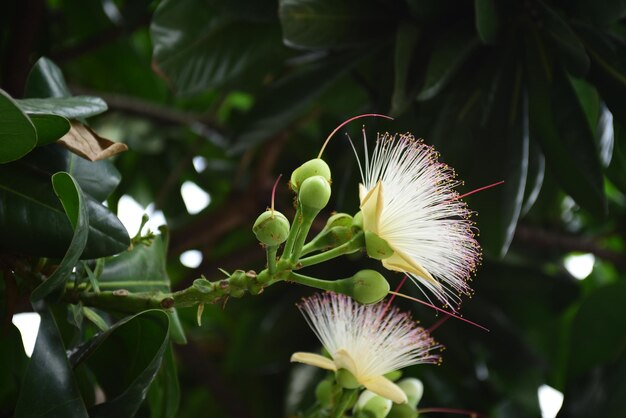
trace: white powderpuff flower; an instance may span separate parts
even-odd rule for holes
[[[383,375],[414,364],[439,362],[440,356],[431,352],[441,346],[436,344],[427,331],[420,327],[413,321],[408,313],[402,313],[396,308],[389,309],[385,303],[381,302],[371,305],[361,305],[344,295],[327,292],[304,299],[299,308],[331,358],[312,353],[297,352],[292,355],[291,361],[303,363],[333,371],[344,369],[351,373],[359,384],[371,391],[396,403],[407,403],[407,397],[400,387]]]
[[[453,301],[458,306],[461,295],[470,295],[470,288],[467,282],[479,263],[481,256],[480,247],[475,239],[473,222],[469,220],[471,213],[454,189],[459,184],[452,169],[438,160],[439,155],[433,148],[416,139],[410,134],[379,135],[371,157],[368,152],[366,138],[363,130],[365,149],[364,167],[359,163],[362,181],[359,187],[360,205],[363,217],[363,230],[373,233],[384,240],[394,252],[391,256],[382,260],[383,266],[387,269],[406,273],[427,297],[429,292],[447,306]]]

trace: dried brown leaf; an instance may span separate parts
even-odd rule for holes
[[[77,121],[72,120],[71,127],[69,132],[57,141],[74,153],[90,161],[95,161],[105,159],[129,149],[124,143],[117,143],[105,138],[101,137],[88,127]]]

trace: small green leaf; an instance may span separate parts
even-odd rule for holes
[[[104,101],[99,97],[87,96],[73,96],[75,97],[51,98],[35,98],[16,100],[17,105],[25,112],[39,114],[52,114],[62,116],[70,119],[85,118],[97,115],[106,111],[108,107]]]
[[[78,388],[72,368],[66,354],[66,348],[61,337],[56,321],[49,307],[44,302],[38,302],[33,305],[41,317],[41,321],[34,350],[22,383],[22,389],[17,403],[14,418],[21,418],[44,417],[48,418],[61,417],[89,418],[85,405]]]
[[[485,44],[492,44],[496,42],[500,26],[500,20],[497,12],[496,1],[494,0],[475,0],[474,4],[475,6],[475,25],[481,41]]]
[[[35,98],[52,97],[67,97],[71,96],[60,68],[52,61],[45,57],[41,57],[35,64],[31,70],[27,80],[25,92],[25,97]]]
[[[22,157],[32,150],[37,145],[37,133],[35,127],[29,118],[20,109],[12,98],[2,90],[0,90],[0,115],[2,115],[2,119],[0,123],[0,164],[16,160]]]
[[[88,307],[84,306],[82,310],[84,317],[90,321],[97,326],[100,331],[108,331],[109,327],[105,320],[95,311]]]
[[[64,286],[72,270],[77,263],[85,247],[88,236],[89,216],[87,208],[84,202],[84,198],[78,184],[68,173],[61,172],[52,176],[52,182],[55,193],[60,201],[71,224],[74,231],[72,239],[61,262],[55,271],[46,281],[41,284],[31,293],[31,301],[37,301],[46,297],[58,289]]]
[[[317,49],[351,47],[361,45],[370,45],[375,42],[379,42],[387,37],[387,31],[381,29],[391,25],[396,19],[389,10],[385,8],[383,3],[366,0],[333,1],[315,0],[280,0],[278,11],[283,32],[283,40],[287,45],[298,48]]]
[[[49,144],[59,139],[67,133],[70,129],[70,122],[64,117],[51,114],[29,114],[28,116],[36,129],[37,135],[37,146],[41,146]]]

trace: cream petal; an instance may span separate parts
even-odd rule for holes
[[[370,190],[367,194],[361,201],[361,210],[363,217],[363,229],[374,233],[378,235],[380,217],[383,209],[383,200],[382,183],[379,181],[374,188]]]
[[[358,371],[356,363],[352,356],[349,354],[347,350],[341,348],[336,351],[334,355],[333,354],[334,363],[338,369],[341,368],[345,369],[352,373],[357,380],[359,380]]]
[[[368,192],[364,185],[361,183],[359,183],[359,201],[362,202],[365,198]]]
[[[392,246],[394,253],[392,256],[382,260],[383,266],[390,270],[411,273],[423,278],[438,288],[442,285],[436,280],[432,276],[424,267],[405,253]]]
[[[407,403],[408,399],[406,395],[399,386],[383,376],[372,376],[360,382],[369,390],[398,404]]]
[[[335,364],[332,360],[318,354],[305,352],[297,352],[292,355],[290,361],[302,363],[328,370],[334,371],[338,370]]]

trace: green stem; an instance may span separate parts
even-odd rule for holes
[[[291,272],[288,277],[287,280],[300,284],[318,289],[325,290],[335,291],[337,286],[336,285],[336,281],[331,281],[323,280],[300,274],[299,273]]]
[[[330,418],[342,418],[346,410],[350,408],[355,401],[358,390],[356,389],[345,389],[342,394],[341,397],[331,412]]]
[[[298,260],[298,266],[299,268],[313,265],[330,260],[339,256],[356,252],[364,247],[363,233],[357,233],[352,239],[339,246],[324,252]]]
[[[320,212],[310,212],[308,213],[303,211],[302,218],[302,222],[299,229],[298,234],[295,240],[293,248],[289,257],[289,261],[293,264],[297,261],[300,256],[305,241],[316,215]]]
[[[269,275],[272,275],[276,273],[276,258],[278,247],[279,246],[268,246],[266,250],[267,262]]]
[[[302,221],[302,211],[301,206],[302,205],[298,204],[291,228],[286,242],[283,251],[282,255],[281,260],[287,260],[290,258],[294,243],[298,235]]]

